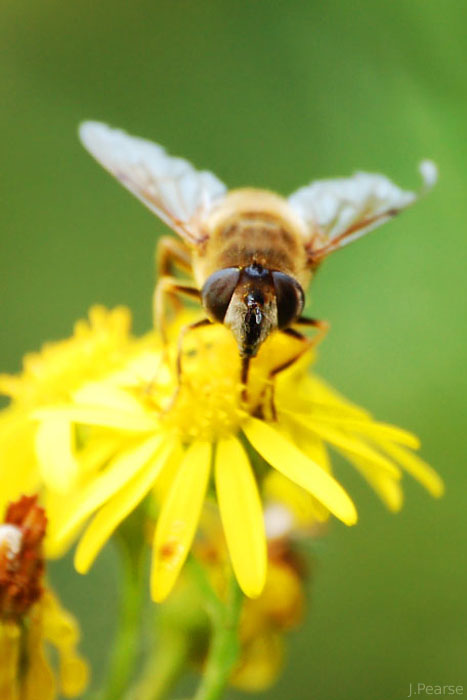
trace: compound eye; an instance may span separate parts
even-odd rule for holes
[[[278,317],[278,328],[281,329],[288,327],[302,312],[304,304],[304,294],[302,289],[298,282],[288,275],[274,270],[272,274],[276,297]]]
[[[239,280],[240,272],[238,268],[225,268],[214,273],[207,279],[201,291],[203,305],[211,316],[217,321],[222,323],[224,319],[234,291]]]

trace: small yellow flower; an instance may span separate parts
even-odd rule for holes
[[[135,341],[130,336],[130,315],[128,310],[122,307],[109,311],[98,305],[89,311],[89,321],[81,320],[76,323],[72,337],[67,339],[45,345],[40,352],[26,355],[23,362],[23,372],[17,375],[0,374],[0,393],[9,397],[11,401],[10,406],[0,413],[0,471],[2,488],[0,498],[0,508],[5,507],[8,502],[18,497],[20,493],[35,491],[42,481],[56,489],[64,490],[70,486],[76,473],[74,449],[69,423],[58,420],[42,426],[42,433],[37,435],[37,424],[31,420],[31,411],[40,406],[61,400],[68,400],[72,391],[76,389],[84,382],[97,378],[114,369],[131,350]],[[62,446],[61,454],[62,460],[58,466],[49,457],[47,446],[50,439]]]
[[[85,380],[89,380],[108,372],[119,363],[131,340],[130,333],[131,318],[129,310],[123,307],[118,307],[110,311],[100,306],[93,306],[89,312],[89,320],[81,320],[76,323],[72,337],[59,341],[45,344],[40,352],[27,354],[23,360],[23,372],[19,375],[0,374],[0,392],[10,397],[17,407],[29,408],[68,398],[69,392],[76,388]]]
[[[77,624],[74,618],[62,608],[57,599],[50,591],[46,591],[39,602],[32,606],[27,616],[27,627],[10,620],[0,621],[0,697],[4,700],[52,700],[58,697],[58,690],[66,697],[78,697],[87,685],[88,673],[87,665],[75,650],[79,637]],[[48,657],[49,646],[55,648],[59,661],[59,667],[57,673],[53,670]]]
[[[86,664],[76,651],[79,634],[77,623],[71,615],[63,609],[51,591],[43,588],[43,561],[41,551],[46,522],[43,509],[37,507],[35,497],[24,497],[9,506],[4,523],[0,527],[0,699],[5,700],[54,700],[60,692],[67,697],[77,697],[87,685],[88,669]],[[54,647],[58,658],[58,671],[49,660],[49,646]]]
[[[397,510],[402,504],[401,467],[420,480],[435,495],[441,495],[443,485],[436,473],[409,450],[418,448],[418,441],[410,432],[374,421],[369,414],[338,395],[317,378],[308,375],[311,353],[272,379],[272,370],[296,354],[298,341],[277,333],[266,342],[251,366],[246,402],[242,397],[239,356],[233,339],[224,327],[216,325],[187,334],[183,347],[181,383],[173,369],[176,343],[170,344],[171,360],[160,349],[147,347],[107,380],[89,383],[72,393],[72,401],[35,412],[40,421],[57,420],[75,426],[80,436],[82,461],[79,481],[64,507],[51,514],[51,541],[58,548],[72,537],[91,515],[95,514],[81,538],[74,561],[79,572],[86,572],[108,537],[159,481],[166,485],[154,538],[151,589],[154,600],[162,601],[171,590],[191,547],[205,497],[215,492],[233,567],[241,588],[250,598],[260,596],[266,581],[266,542],[260,492],[270,467],[309,494],[316,511],[324,520],[328,511],[349,526],[357,521],[356,509],[348,494],[331,474],[327,445],[342,453],[360,471],[391,509]],[[51,459],[58,465],[61,451],[50,442]]]
[[[300,573],[286,556],[282,557],[270,555],[268,561],[268,572],[264,589],[260,597],[254,600],[246,599],[242,612],[239,629],[239,636],[241,648],[240,657],[231,678],[231,684],[245,690],[257,692],[265,689],[274,683],[282,668],[284,653],[284,633],[301,622],[304,611],[305,597]]]

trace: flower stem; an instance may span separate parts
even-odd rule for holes
[[[156,656],[155,649],[151,652],[138,682],[134,685],[126,697],[126,700],[161,700],[166,697],[179,677],[186,663],[189,650],[188,640],[181,635],[175,633],[171,636],[166,635]]]
[[[243,597],[235,578],[232,572],[227,600],[225,604],[221,609],[217,607],[214,615],[210,615],[213,628],[213,635],[210,650],[202,679],[193,700],[218,700],[227,684],[232,670],[238,658],[239,651],[238,628]]]
[[[117,533],[116,539],[122,563],[121,570],[120,614],[111,656],[107,683],[101,696],[101,700],[114,700],[118,698],[122,698],[130,683],[140,647],[140,630],[145,593],[144,580],[144,543],[135,549],[135,544],[130,534],[123,526]]]

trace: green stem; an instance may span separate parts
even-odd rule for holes
[[[201,594],[203,601],[203,605],[212,622],[213,626],[216,626],[216,621],[221,619],[224,613],[224,605],[212,586],[206,568],[200,563],[196,557],[191,556],[188,561],[188,566],[190,566],[196,580],[198,588]]]
[[[140,630],[145,593],[144,578],[144,551],[140,548],[137,553],[132,547],[131,543],[124,533],[119,532],[117,541],[122,561],[121,572],[120,610],[119,621],[111,655],[107,682],[100,700],[116,700],[116,698],[122,698],[130,683],[135,663],[138,656],[140,643]]]
[[[174,634],[170,637],[166,635],[160,646],[158,655],[154,652],[149,654],[148,660],[142,672],[140,680],[135,684],[125,700],[161,700],[165,698],[179,677],[188,657],[188,641],[181,635]]]
[[[193,700],[218,700],[227,684],[239,654],[238,628],[243,596],[232,573],[227,601],[221,613],[217,608],[216,614],[212,616],[213,636],[204,674]]]

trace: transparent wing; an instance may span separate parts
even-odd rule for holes
[[[82,123],[79,130],[80,139],[87,150],[112,174],[129,190],[187,242],[195,246],[204,239],[199,224],[215,202],[224,196],[227,188],[216,176],[207,171],[198,171],[187,161],[181,158],[169,156],[161,146],[146,140],[131,136],[122,130],[114,129],[102,123],[89,121]]]
[[[318,260],[333,251],[351,242],[385,222],[413,203],[437,182],[437,170],[435,164],[426,160],[421,163],[419,169],[423,179],[423,186],[420,192],[404,191],[383,175],[359,172],[348,178],[340,178],[317,181],[298,190],[289,197],[289,203],[306,223],[309,235],[310,256],[311,260]]]

